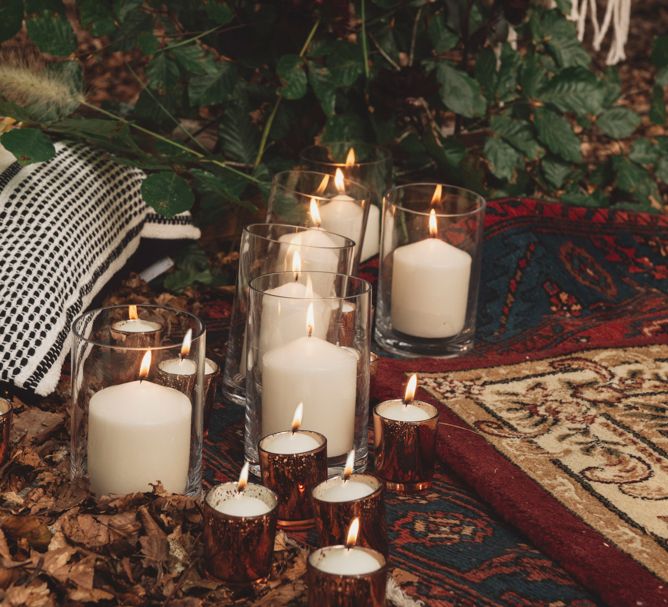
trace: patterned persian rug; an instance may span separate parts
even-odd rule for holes
[[[668,606],[668,344],[668,217],[576,208],[525,200],[510,200],[490,205],[487,221],[476,351],[458,359],[382,360],[374,397],[398,397],[408,372],[420,372],[423,398],[438,404],[442,411],[439,450],[444,466],[465,481],[502,517],[563,566],[575,578],[611,605]]]

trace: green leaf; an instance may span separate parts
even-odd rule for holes
[[[536,98],[547,77],[547,74],[538,57],[534,54],[528,54],[525,58],[520,67],[519,83],[526,97],[532,98]]]
[[[21,27],[24,9],[22,0],[3,0],[0,6],[0,42],[10,39],[17,34]]]
[[[313,62],[308,62],[308,73],[309,81],[314,92],[319,101],[323,111],[327,117],[335,114],[336,91],[336,87],[334,79],[328,68],[319,66]]]
[[[111,9],[107,3],[96,0],[77,0],[77,6],[81,23],[94,36],[103,36],[108,35],[114,32],[115,28],[114,18]]]
[[[663,183],[668,184],[668,157],[663,157],[658,160],[655,172],[657,178],[661,180]]]
[[[195,181],[195,186],[198,191],[205,194],[212,194],[223,200],[245,208],[253,212],[257,211],[257,206],[240,198],[241,193],[243,192],[248,182],[235,177],[231,180],[200,169],[193,169],[191,172]]]
[[[194,201],[194,196],[187,181],[173,172],[162,172],[149,175],[141,184],[141,193],[145,202],[160,214],[166,217],[172,217],[177,214],[191,209]]]
[[[541,165],[542,172],[548,182],[553,186],[558,189],[562,187],[566,179],[573,169],[572,165],[567,164],[555,157],[549,156],[542,160]]]
[[[489,163],[490,169],[493,174],[500,179],[512,180],[515,168],[520,164],[520,156],[511,145],[496,137],[490,137],[486,142],[484,149],[484,153]]]
[[[176,264],[175,269],[166,276],[163,283],[164,288],[176,292],[181,292],[186,288],[196,283],[211,285],[214,281],[214,277],[210,267],[209,258],[205,251],[201,249],[197,243],[191,243],[182,249],[177,255],[175,260]]]
[[[612,138],[619,139],[628,137],[636,130],[640,123],[640,118],[636,113],[629,109],[624,107],[615,107],[604,112],[599,116],[596,123],[599,129],[606,135]]]
[[[66,17],[52,12],[44,12],[27,20],[27,30],[30,38],[42,52],[59,56],[64,56],[68,55],[76,50],[76,39],[72,28]]]
[[[459,40],[459,36],[446,25],[445,20],[442,13],[438,13],[430,19],[427,27],[428,37],[435,52],[440,54],[448,51],[454,48],[457,44]]]
[[[327,65],[338,88],[339,87],[346,88],[352,86],[363,71],[362,57],[360,48],[356,45],[347,42],[337,41],[332,47],[331,51],[327,57]]]
[[[545,145],[549,150],[558,156],[567,161],[578,163],[582,161],[580,149],[580,141],[574,133],[569,123],[566,119],[555,112],[546,108],[537,108],[534,113],[534,121],[539,141]]]
[[[606,93],[606,89],[593,73],[581,67],[565,68],[548,82],[538,97],[546,103],[551,103],[564,112],[572,111],[581,117],[590,114],[597,115],[603,110]]]
[[[151,60],[146,67],[146,75],[150,88],[162,95],[166,94],[172,90],[179,80],[180,75],[178,65],[169,57],[167,53],[160,53]]]
[[[656,124],[662,125],[666,123],[666,107],[664,97],[664,92],[663,87],[659,85],[655,85],[652,89],[649,117],[652,122]]]
[[[190,103],[192,107],[211,105],[221,103],[228,99],[233,90],[237,76],[237,72],[236,68],[233,64],[226,62],[221,63],[215,63],[208,68],[206,73],[199,75],[193,75],[188,84],[188,95]]]
[[[250,164],[254,162],[259,144],[259,135],[257,130],[250,120],[249,112],[243,104],[230,104],[226,109],[220,124],[219,131],[221,148],[228,158],[241,162]]]
[[[281,81],[281,85],[280,93],[283,98],[290,100],[300,99],[306,94],[308,85],[306,73],[305,74],[303,59],[297,55],[288,54],[290,55],[283,55],[279,60],[277,66],[277,73]]]
[[[516,97],[518,84],[517,79],[521,61],[519,53],[511,47],[509,43],[503,43],[501,50],[501,62],[498,77],[497,89],[496,94],[499,101],[510,101]]]
[[[469,118],[483,116],[486,110],[487,105],[478,82],[465,73],[443,61],[438,63],[437,76],[440,85],[440,96],[447,108],[461,115]]]
[[[659,68],[668,66],[668,35],[664,35],[662,36],[656,37],[653,43],[651,55],[651,60],[654,65]]]
[[[114,0],[113,4],[114,6],[114,11],[119,21],[123,22],[135,11],[142,5],[142,0]]]
[[[208,17],[214,25],[220,26],[229,23],[234,18],[234,14],[232,10],[226,2],[222,2],[219,0],[208,0],[204,6],[204,9]]]
[[[192,75],[199,75],[206,74],[210,72],[217,72],[218,64],[210,55],[206,54],[202,48],[196,43],[181,45],[167,51],[183,71]]]
[[[329,117],[325,125],[322,136],[322,141],[326,143],[340,141],[362,141],[366,139],[367,131],[364,124],[358,115],[350,113],[345,113]]]
[[[154,32],[146,31],[140,33],[137,37],[137,45],[141,52],[145,55],[152,55],[156,53],[160,48],[160,44],[158,40],[153,33]]]
[[[640,202],[647,203],[651,197],[658,197],[657,189],[653,179],[648,171],[634,162],[623,156],[617,156],[612,159],[615,175],[615,183],[618,189],[631,195]]]
[[[3,134],[0,138],[0,143],[10,152],[15,156],[20,164],[25,166],[32,163],[48,161],[55,156],[56,151],[51,141],[42,131],[32,128],[22,128],[12,130]]]
[[[475,77],[482,89],[487,99],[491,101],[495,100],[496,93],[497,77],[498,77],[496,68],[497,60],[495,53],[489,48],[483,48],[477,56],[475,67]]]
[[[629,157],[633,161],[644,165],[653,164],[658,160],[660,153],[657,145],[645,138],[638,138],[633,144]]]
[[[590,63],[591,59],[589,54],[584,48],[577,38],[575,25],[566,19],[566,17],[557,10],[550,10],[545,13],[541,22],[541,29],[545,43],[561,67],[569,67],[578,66],[587,67]]]
[[[536,140],[529,124],[523,121],[513,119],[507,116],[494,116],[491,120],[491,127],[494,132],[499,135],[530,159],[534,160],[545,154],[543,149]]]

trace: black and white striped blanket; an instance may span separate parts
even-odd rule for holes
[[[142,200],[139,187],[145,175],[142,171],[115,163],[108,155],[80,144],[57,143],[57,156],[47,162],[22,167],[16,162],[0,173],[0,380],[45,396],[55,390],[70,343],[70,326],[73,319],[87,307],[106,282],[122,267],[137,248],[141,237],[168,239],[198,238],[200,234],[187,213],[168,220],[156,215]]]

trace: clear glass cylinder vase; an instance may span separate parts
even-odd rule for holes
[[[363,185],[348,178],[341,172],[338,176],[327,173],[298,169],[294,169],[277,173],[273,178],[268,203],[267,222],[291,224],[310,227],[318,227],[346,237],[355,242],[355,255],[352,271],[356,272],[362,248],[371,202],[371,192]]]
[[[420,183],[398,186],[389,191],[383,202],[382,232],[377,304],[374,335],[377,344],[391,352],[408,356],[450,356],[460,354],[472,348],[474,339],[482,253],[485,201],[480,195],[465,189],[434,183]]]
[[[360,257],[360,261],[364,261],[378,254],[380,235],[380,218],[383,194],[392,187],[392,160],[389,150],[383,146],[363,142],[337,141],[306,147],[300,154],[300,158],[305,168],[334,175],[337,169],[341,169],[345,177],[362,185],[369,189],[371,196],[371,203]]]
[[[90,311],[77,318],[73,323],[72,368],[71,474],[73,480],[88,479],[92,493],[120,495],[151,490],[151,485],[161,483],[168,492],[192,495],[200,495],[202,479],[203,409],[205,354],[205,330],[201,321],[189,313],[155,305],[116,306]]]
[[[365,470],[367,460],[367,433],[369,406],[369,367],[371,286],[365,280],[340,274],[307,272],[295,276],[291,271],[256,277],[250,284],[250,308],[248,321],[247,398],[245,433],[245,457],[257,468],[259,439],[269,434],[289,430],[297,405],[303,404],[303,429],[322,433],[327,439],[327,458],[330,471],[341,471],[348,453],[354,447],[356,469]],[[310,283],[329,281],[329,295],[315,297],[309,290]]]
[[[249,305],[249,282],[259,275],[285,271],[322,271],[346,274],[351,272],[353,264],[354,242],[346,237],[319,229],[283,224],[260,223],[246,226],[242,233],[240,246],[236,290],[232,308],[223,379],[223,389],[228,399],[237,404],[246,405],[246,327]],[[321,287],[317,282],[313,284],[316,294]]]

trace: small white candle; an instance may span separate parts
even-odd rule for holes
[[[322,443],[313,436],[305,432],[299,431],[293,432],[282,432],[267,436],[261,442],[261,447],[266,451],[277,454],[294,454],[307,452],[317,448]]]
[[[365,261],[379,253],[380,239],[380,211],[378,207],[372,204],[369,209],[361,256],[361,261]]]
[[[210,359],[206,357],[205,362],[205,367],[204,374],[206,375],[210,375],[217,372],[218,368],[218,365]]]
[[[461,332],[465,326],[472,257],[467,253],[433,236],[424,240],[399,247],[394,251],[392,269],[391,316],[393,329],[412,336],[424,338],[442,338],[454,336]],[[430,234],[436,235],[435,213],[432,209],[430,216]]]
[[[168,492],[183,493],[186,487],[190,455],[191,403],[186,395],[174,389],[144,380],[130,382],[105,388],[94,394],[89,402],[88,429],[88,470],[92,491],[98,495],[110,493],[121,495],[137,491],[148,491],[151,483],[160,481]]]
[[[157,322],[141,319],[127,319],[113,323],[112,327],[115,331],[126,333],[139,333],[154,332],[161,329],[161,324]]]
[[[196,373],[197,366],[194,360],[185,358],[178,358],[174,357],[160,362],[158,366],[165,373],[176,375],[192,375]]]
[[[347,479],[340,477],[334,477],[320,484],[314,491],[314,496],[322,501],[331,502],[343,502],[357,500],[372,494],[377,488],[377,484],[369,482],[367,475],[359,475],[353,474]]]
[[[331,546],[315,550],[310,557],[311,564],[322,572],[340,575],[358,575],[367,574],[379,570],[384,564],[384,560],[380,554],[355,546],[348,548],[344,546]]]
[[[232,497],[227,499],[216,506],[216,510],[229,515],[243,517],[259,516],[268,513],[271,508],[263,501],[258,498],[247,495],[242,492]]]
[[[248,484],[248,461],[242,468],[238,482],[229,482],[218,485],[209,491],[206,497],[207,503],[214,509],[227,515],[239,517],[251,517],[263,515],[271,511],[276,504],[272,504],[275,498],[266,499],[274,494],[264,486],[253,484]]]
[[[428,419],[433,416],[414,403],[405,403],[399,398],[394,400],[386,401],[377,406],[376,410],[378,414],[387,419],[398,421],[414,422]]]

